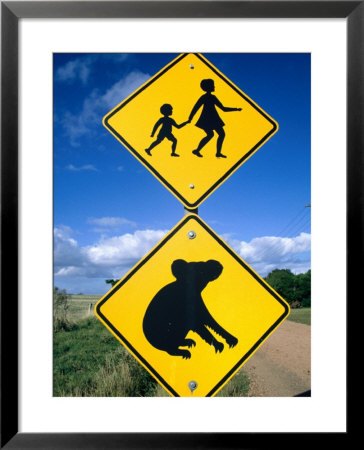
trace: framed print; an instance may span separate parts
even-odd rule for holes
[[[1,446],[5,448],[243,448],[266,446],[274,437],[291,446],[298,437],[304,441],[335,433],[335,439],[347,439],[347,303],[357,290],[362,268],[363,124],[363,2],[188,1],[36,2],[1,1],[1,206]],[[311,206],[310,190],[312,185],[312,383],[287,396],[277,393],[236,398],[208,396],[223,387],[232,372],[229,364],[205,391],[208,398],[192,398],[172,378],[142,354],[137,359],[163,387],[183,398],[150,398],[142,390],[131,396],[58,385],[54,367],[52,291],[59,281],[71,294],[106,294],[107,285],[116,283],[113,293],[143,285],[143,269],[152,261],[157,241],[169,242],[189,220],[226,250],[209,226],[213,226],[241,257],[263,249],[253,236],[242,238],[238,231],[249,219],[249,200],[268,212],[276,208],[274,196],[283,195],[284,176],[295,178],[296,191],[286,188],[287,204],[303,192],[308,198],[304,215]],[[190,156],[191,165],[205,160],[213,149],[213,160],[223,166],[232,154],[230,139],[240,139],[239,113],[250,106],[258,130],[244,156],[207,181],[203,191],[194,180],[173,189],[181,171],[175,170],[172,181],[166,178],[163,165],[180,160],[182,139],[197,144]],[[276,145],[274,158],[263,160],[266,170],[258,167],[250,186],[247,171],[219,196],[219,183],[232,173],[268,140],[281,130],[288,138],[284,152]],[[173,97],[181,88],[173,77],[180,61],[188,61],[189,77],[202,61],[205,82]],[[305,232],[296,243],[307,259],[296,256],[273,268],[295,267],[300,274],[310,270],[311,231]],[[203,90],[207,96],[213,92],[224,107],[215,118],[192,120]],[[106,306],[107,296],[97,306],[96,313],[106,327],[103,340],[127,340],[129,328],[115,329]],[[146,296],[157,298],[183,264],[180,259],[165,269],[164,281]],[[116,239],[132,242],[123,257],[127,264],[117,266],[113,257]],[[265,112],[259,93],[259,84],[274,93],[276,107]],[[227,348],[239,347],[233,323],[225,330],[218,324]],[[133,287],[120,279],[146,252]],[[239,263],[263,287],[268,272],[257,261],[252,270]],[[237,218],[236,230],[222,225],[226,208],[235,209]],[[148,347],[155,333],[148,324],[140,348],[150,349],[152,361],[157,348]],[[195,128],[220,135],[220,142],[209,147]],[[113,163],[121,142],[129,151],[128,160]],[[211,284],[221,282],[221,262],[209,263],[217,273],[208,280]],[[123,115],[133,114],[139,129],[123,127]],[[157,97],[158,111],[150,111],[141,100]],[[249,93],[234,84],[235,77],[251,81]],[[123,216],[121,197],[127,198],[134,217]],[[269,222],[269,214],[259,217],[260,236],[268,237],[263,225]],[[82,220],[93,239],[88,241],[80,231]],[[255,341],[266,338],[276,315]],[[157,179],[144,179],[140,173],[148,168]],[[271,196],[259,199],[259,188],[264,185]],[[159,260],[151,265],[150,273],[163,270]],[[301,158],[299,148],[312,146],[312,152]],[[195,216],[201,204],[207,224]],[[104,119],[103,137],[93,133]],[[277,293],[276,300],[285,309],[278,321],[289,311]],[[127,90],[119,83],[132,73]],[[194,349],[178,351],[189,360]],[[149,115],[145,131],[138,118]],[[200,348],[199,341],[186,340],[190,347]],[[223,353],[221,345],[213,340],[216,354]],[[77,98],[81,106],[77,112],[70,107]],[[168,92],[170,101],[160,99],[159,92]],[[226,267],[237,257],[229,251]],[[102,341],[98,352],[93,358],[103,358]],[[198,383],[188,384],[192,397]],[[101,211],[86,209],[88,201]],[[86,300],[91,313],[95,300]],[[83,376],[81,368],[76,374],[79,383]],[[186,97],[190,107],[182,114]],[[91,161],[91,146],[98,150]],[[294,422],[286,416],[305,418]],[[239,362],[249,353],[250,347],[239,358]],[[278,256],[278,243],[271,250]],[[189,230],[190,243],[196,236]],[[114,210],[103,207],[109,201]],[[59,327],[66,326],[59,315]],[[165,159],[155,162],[164,151]],[[124,184],[121,191],[119,181],[122,175]],[[144,213],[143,228],[138,230]]]

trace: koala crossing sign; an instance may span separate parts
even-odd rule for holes
[[[289,305],[223,241],[215,234],[199,216],[191,214],[182,219],[145,257],[98,302],[95,308],[96,315],[113,334],[172,396],[214,396],[229,380],[287,316],[289,312]]]

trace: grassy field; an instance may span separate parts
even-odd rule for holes
[[[53,348],[53,395],[61,397],[67,396],[86,397],[121,397],[125,396],[136,397],[140,396],[151,397],[169,397],[169,395],[155,380],[113,336],[92,313],[88,314],[88,305],[95,299],[88,296],[72,296],[70,300],[69,317],[69,324],[65,330],[61,330],[54,333]],[[217,395],[232,397],[247,395],[249,388],[249,381],[245,374],[239,372]]]
[[[294,309],[291,309],[290,315],[288,316],[287,320],[289,320],[298,323],[309,325],[311,325],[311,308],[298,308]]]
[[[69,303],[70,303],[69,316],[72,321],[77,321],[94,315],[93,309],[96,303],[101,297],[100,295],[80,295],[70,295]],[[291,309],[290,316],[286,319],[294,322],[306,324],[311,326],[311,308],[298,308],[294,309]],[[91,310],[91,315],[89,312],[89,308],[90,304],[92,305]]]
[[[94,314],[93,310],[96,303],[101,297],[100,295],[84,295],[78,294],[80,295],[70,295],[69,304],[70,302],[69,315],[70,320],[75,321],[82,319]],[[89,307],[91,303],[91,315],[89,312]]]
[[[68,318],[71,324],[67,331],[63,330],[54,333],[54,396],[61,396],[120,397],[125,396],[168,397],[169,395],[154,379],[129,353],[94,316],[93,308],[101,296],[95,295],[70,295],[69,302]],[[249,379],[243,372],[239,372],[216,396],[241,397],[247,396],[249,389]],[[301,308],[292,310],[287,320],[310,325],[311,308]],[[91,311],[88,310],[91,303]]]
[[[156,387],[156,382],[143,367],[139,364],[94,316],[77,322],[67,331],[60,331],[54,334],[54,343],[53,350],[54,360],[53,371],[54,375],[53,392],[54,396],[89,396],[93,397],[124,396],[152,396]]]

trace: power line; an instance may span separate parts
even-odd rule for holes
[[[289,222],[286,226],[284,226],[278,236],[272,236],[277,238],[276,243],[270,245],[269,258],[273,260],[281,254],[282,250],[282,238],[291,238],[296,236],[304,230],[311,220],[311,216],[307,208],[312,206],[309,204],[299,211]],[[262,261],[263,256],[267,253],[264,249],[259,252],[255,253],[255,260]],[[285,235],[284,237],[283,232]]]
[[[287,225],[285,225],[281,231],[276,234],[279,236],[280,236],[284,233],[285,233],[287,228],[289,228],[294,224],[296,220],[300,220],[302,216],[307,212],[306,208],[302,208],[295,217],[289,221]]]

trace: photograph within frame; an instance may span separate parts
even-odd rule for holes
[[[99,325],[93,318],[91,302],[98,300],[97,295],[106,294],[105,299],[97,303],[95,313],[113,334],[167,391],[179,397],[175,390],[147,360],[152,349],[141,335],[126,337],[100,312],[100,306],[118,287],[106,292],[127,272],[143,257],[147,245],[173,227],[183,212],[182,205],[162,193],[160,187],[141,164],[135,164],[126,148],[149,170],[161,160],[168,170],[167,176],[194,180],[195,189],[202,184],[199,178],[210,176],[214,166],[219,174],[224,163],[215,154],[216,136],[206,143],[199,158],[191,151],[205,133],[197,127],[206,113],[196,110],[196,120],[179,127],[203,92],[200,87],[201,77],[216,77],[216,89],[211,96],[221,107],[214,113],[212,125],[220,132],[221,123],[227,136],[222,145],[228,175],[256,151],[260,153],[258,162],[252,166],[250,161],[233,184],[213,193],[208,206],[200,202],[201,216],[215,221],[219,233],[239,256],[252,266],[252,271],[242,259],[241,263],[264,286],[262,278],[268,277],[273,288],[298,311],[298,306],[310,307],[310,165],[311,55],[307,53],[215,53],[171,55],[167,53],[85,53],[55,53],[53,86],[54,98],[54,264],[56,295],[54,350],[54,396],[115,396],[152,395],[152,380],[132,368],[124,369],[124,362],[115,357],[115,351],[101,345],[104,339],[96,327],[92,346],[91,329]],[[228,343],[213,342],[224,349],[221,357],[214,358],[205,343],[205,374],[201,374],[191,361],[182,362],[180,357],[170,357],[170,366],[164,370],[172,380],[189,369],[199,384],[192,396],[214,395],[275,329],[283,317],[261,331],[249,348],[239,349],[245,339],[244,330],[248,324],[258,322],[242,311],[240,320],[246,325],[235,325],[240,341],[233,361],[217,381],[214,389],[201,390],[213,373],[222,371],[224,357],[229,358]],[[289,338],[277,332],[274,339],[290,340],[292,352],[300,351],[300,368],[296,376],[304,380],[274,386],[256,387],[248,392],[248,375],[241,373],[218,396],[248,396],[282,397],[294,395],[310,395],[310,312],[308,308],[300,311],[306,318],[303,325],[284,324],[291,329]],[[173,104],[173,113],[168,112],[173,129],[166,139],[154,140],[152,156],[144,150],[151,141],[150,133],[160,115],[159,92]],[[227,283],[222,297],[204,304],[225,303],[236,297],[235,315],[243,298],[250,298],[248,311],[252,310],[253,299],[242,285],[229,295],[225,289],[234,282],[231,278]],[[253,230],[234,217],[234,205],[242,205],[253,226]],[[125,139],[107,123],[111,115],[123,113],[123,120],[118,119],[125,132]],[[127,377],[118,383],[114,371],[134,371],[133,383],[128,388]],[[152,295],[147,291],[133,294],[133,304],[142,303],[145,296]],[[130,313],[124,319],[127,323],[140,324],[141,318]],[[85,357],[78,358],[83,341],[83,356],[88,352],[93,361],[98,354],[99,367]],[[213,250],[207,248],[200,257],[206,261],[214,258]],[[251,140],[245,156],[241,149],[247,134]],[[258,96],[262,107],[276,118],[279,125],[253,101]],[[172,78],[174,89],[166,93],[163,87]],[[297,365],[286,358],[287,370],[295,371]],[[273,175],[282,182],[262,184]],[[161,352],[154,364],[157,368],[165,355]],[[191,395],[186,381],[180,392]],[[279,277],[285,277],[286,289],[279,285]],[[191,329],[191,343],[200,338]],[[106,373],[102,362],[105,357],[110,365]],[[177,352],[188,356],[194,351],[185,349]],[[131,108],[133,116],[125,115],[123,108]],[[226,266],[220,281],[230,275]],[[221,104],[236,105],[241,108],[226,108]],[[157,116],[147,117],[143,108]],[[128,129],[137,134],[129,139]],[[148,76],[158,70],[158,74],[149,80]],[[142,140],[136,151],[133,143]],[[147,91],[157,92],[151,99]],[[104,128],[101,119],[107,112]],[[273,298],[279,301],[279,295],[272,292]],[[252,95],[251,100],[239,86]],[[249,367],[258,363],[252,358]],[[87,340],[83,332],[87,323]],[[177,159],[172,158],[174,145]],[[224,67],[224,76],[217,68]],[[249,370],[253,378],[260,377]],[[185,142],[192,135],[192,143]],[[285,378],[272,375],[271,379]],[[179,259],[178,252],[172,258]]]
[[[348,142],[348,171],[350,175],[350,183],[348,187],[348,234],[356,237],[355,245],[349,238],[348,245],[349,250],[348,273],[350,279],[348,296],[356,290],[359,268],[353,264],[361,248],[358,244],[357,237],[362,238],[362,231],[360,213],[362,207],[358,192],[362,192],[361,175],[355,168],[362,167],[359,142],[363,142],[361,124],[362,111],[357,93],[363,91],[362,78],[357,71],[363,56],[360,30],[363,14],[362,3],[350,4],[330,2],[314,6],[300,5],[295,8],[295,2],[289,2],[285,5],[270,2],[269,13],[256,8],[253,16],[268,17],[278,16],[289,17],[348,17],[348,61],[349,81]],[[17,266],[15,257],[9,258],[10,250],[4,239],[8,242],[17,242],[17,218],[16,201],[17,167],[17,153],[9,150],[17,147],[16,129],[17,125],[17,112],[14,108],[3,115],[2,124],[3,135],[2,148],[3,165],[2,182],[4,203],[3,210],[3,235],[2,244],[7,263],[7,276],[12,274],[13,281],[17,280]],[[48,5],[35,5],[30,2],[26,5],[12,5],[13,11],[3,4],[2,27],[4,35],[12,37],[11,49],[2,40],[3,48],[2,54],[3,62],[3,82],[8,89],[2,92],[2,103],[3,107],[10,103],[17,106],[17,84],[14,75],[17,71],[16,50],[18,17],[62,17],[67,14],[76,17],[90,15],[88,11],[75,10],[72,4],[62,4],[61,13],[57,13]],[[17,390],[17,359],[14,355],[14,349],[5,346],[2,339],[2,372],[3,389],[2,406],[3,410],[14,403],[14,394]],[[58,448],[87,448],[91,441],[85,436],[78,437],[37,435],[33,436],[17,435],[13,443],[14,449],[26,442],[33,442],[33,445],[50,442]],[[13,413],[2,414],[2,435],[5,442],[17,434],[17,411],[9,408]],[[17,305],[4,303],[2,307],[2,331],[6,330],[17,342],[17,328],[9,329],[4,318],[7,312],[13,315]],[[186,437],[186,444],[199,441],[208,445],[208,441],[217,443],[218,437],[207,438],[203,436]],[[104,444],[112,440],[95,435],[91,445],[97,445],[98,439]],[[211,16],[224,17],[223,9],[218,12],[212,7]],[[242,17],[251,17],[252,12],[234,10],[234,14],[243,14]],[[155,439],[160,439],[173,445],[171,436],[159,436]],[[2,299],[10,294],[9,289],[2,284]],[[145,437],[129,436],[126,439],[142,442]],[[123,436],[116,436],[114,441],[123,445]],[[162,13],[173,17],[174,13],[168,8]],[[231,437],[230,442],[238,442],[239,434]],[[150,7],[154,7],[152,1],[145,10],[150,13]],[[229,18],[230,10],[228,6],[225,12]],[[92,5],[96,11],[100,11],[96,5]],[[207,14],[207,9],[199,9]],[[86,9],[91,5],[84,4]],[[129,8],[126,15],[131,14]],[[184,11],[188,11],[187,4]],[[238,7],[241,2],[236,2]],[[14,289],[11,293],[14,297]],[[99,4],[102,11],[103,6]]]

